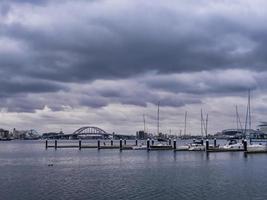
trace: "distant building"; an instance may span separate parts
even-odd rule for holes
[[[55,139],[62,138],[60,137],[64,135],[64,134],[61,130],[60,132],[53,132],[43,133],[42,136],[43,139]]]
[[[136,139],[143,140],[144,140],[148,138],[148,134],[146,132],[142,131],[137,131],[136,134]]]
[[[5,139],[10,137],[9,131],[1,128],[0,131],[0,138]]]
[[[28,140],[30,140],[39,139],[40,137],[38,133],[36,133],[38,132],[32,129],[30,130],[18,130],[14,128],[11,134],[12,139]]]
[[[267,134],[267,122],[261,122],[258,126],[260,132]]]

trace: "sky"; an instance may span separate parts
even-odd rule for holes
[[[39,132],[58,131],[62,130],[68,134],[83,126],[97,126],[111,133],[132,134],[143,129],[143,115],[145,115],[147,130],[155,134],[157,122],[157,103],[160,102],[160,132],[178,134],[184,127],[184,116],[187,111],[187,133],[194,135],[200,134],[200,111],[203,110],[204,116],[209,115],[208,132],[213,134],[224,129],[235,128],[236,113],[235,108],[237,104],[242,124],[245,120],[248,90],[251,90],[252,127],[256,128],[259,123],[267,120],[267,24],[267,2],[263,0],[197,0],[156,0],[150,1],[129,0],[0,0],[0,127],[11,130],[15,128],[22,130],[35,129]]]

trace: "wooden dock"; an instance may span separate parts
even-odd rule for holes
[[[155,145],[151,145],[149,148],[149,150],[173,150],[173,147],[170,145],[165,145],[161,146]]]
[[[213,149],[209,149],[205,151],[209,153],[215,152],[213,153],[226,152],[241,152],[245,150],[243,149],[225,149],[215,148]]]

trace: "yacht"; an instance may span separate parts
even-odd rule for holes
[[[147,146],[146,145],[142,143],[142,144],[135,146],[132,147],[133,150],[147,150]]]
[[[204,151],[205,150],[205,146],[202,144],[197,144],[194,143],[190,144],[190,145],[188,150],[191,151]]]
[[[186,145],[179,146],[178,145],[177,150],[184,151],[182,150],[197,151],[203,151],[205,150],[205,146],[202,141],[197,141],[193,140],[193,143],[186,144]]]
[[[247,146],[247,150],[248,154],[250,152],[266,152],[267,150],[267,144],[263,144],[259,143],[260,144],[251,144]]]
[[[233,139],[231,139],[227,144],[219,148],[230,150],[230,149],[233,150],[240,150],[244,149],[244,148],[243,144],[238,142],[237,140]]]

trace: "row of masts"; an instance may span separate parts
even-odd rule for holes
[[[205,133],[206,138],[208,134],[208,114],[206,115],[206,119],[204,119],[202,109],[201,110],[201,134],[203,138]],[[160,133],[160,102],[158,102],[157,107],[157,134],[159,137]],[[184,117],[184,136],[187,135],[187,117],[188,113],[186,110]],[[146,132],[147,132],[146,123],[146,117],[144,113],[143,116],[143,131]],[[180,130],[180,136],[182,131],[183,130]],[[171,135],[171,131],[170,129],[170,133]]]
[[[252,125],[251,118],[251,102],[250,97],[251,99],[250,93],[250,89],[248,92],[248,100],[246,114],[245,126],[244,130],[243,128],[239,114],[237,105],[235,106],[236,114],[236,125],[237,131],[241,129],[242,133],[247,134],[247,130],[251,130],[251,123]],[[210,115],[206,114],[206,118],[204,118],[202,108],[201,111],[201,115],[200,113],[201,123],[201,134],[202,138],[209,136],[208,135],[208,120],[209,116]],[[160,131],[160,102],[158,102],[157,107],[157,134],[159,137]],[[186,110],[184,117],[184,136],[187,135],[187,119],[188,113]],[[143,117],[144,126],[143,128],[145,133],[147,130],[146,125],[146,121],[145,114],[143,114]],[[180,137],[181,135],[182,129],[181,131],[180,129]],[[248,123],[248,128],[247,126]],[[171,134],[171,129],[170,132]]]

